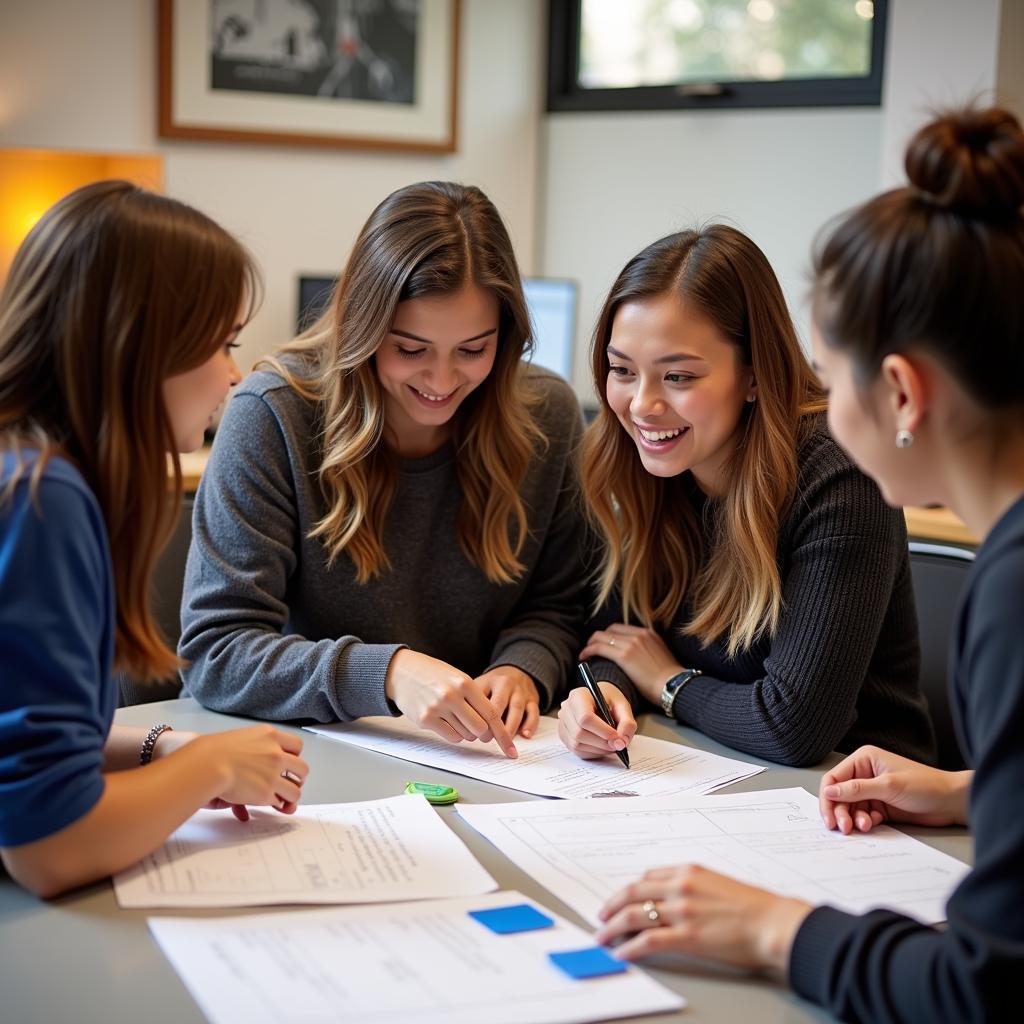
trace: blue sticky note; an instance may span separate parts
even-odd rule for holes
[[[628,968],[626,963],[613,957],[603,947],[594,947],[572,951],[548,953],[548,955],[553,964],[574,979],[585,979],[626,972]]]
[[[540,912],[528,903],[469,912],[469,915],[496,934],[509,934],[546,928],[554,924],[553,919]]]

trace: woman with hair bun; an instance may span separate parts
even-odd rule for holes
[[[824,823],[846,835],[867,832],[884,821],[930,826],[970,825],[974,839],[975,865],[948,901],[946,930],[935,930],[894,912],[879,910],[861,916],[781,898],[695,866],[657,870],[617,894],[605,905],[599,942],[632,935],[618,953],[627,959],[674,950],[749,967],[785,970],[795,991],[850,1022],[975,1022],[1020,1019],[1019,982],[1024,963],[1024,684],[1024,334],[1024,134],[1012,113],[997,108],[950,113],[925,127],[911,140],[905,162],[911,185],[881,194],[842,219],[815,256],[814,357],[829,392],[829,423],[834,434],[894,505],[939,501],[953,508],[983,540],[966,586],[953,636],[951,702],[969,771],[943,772],[876,747],[860,748],[823,776],[819,795]],[[659,911],[653,923],[641,909],[650,900]]]
[[[850,752],[866,742],[882,743],[920,761],[934,758],[934,736],[918,684],[919,652],[904,521],[829,435],[824,420],[825,399],[798,342],[778,280],[765,256],[750,238],[730,226],[712,225],[657,240],[628,262],[610,291],[595,331],[591,365],[601,410],[584,437],[581,478],[588,513],[601,543],[595,627],[581,656],[589,660],[616,721],[614,729],[599,718],[586,688],[572,690],[559,715],[565,745],[586,759],[608,755],[628,742],[636,727],[634,711],[654,705],[678,721],[745,752],[786,764],[815,765],[834,749]]]
[[[180,654],[191,662],[184,675],[188,690],[208,707],[267,718],[339,721],[401,713],[450,742],[495,739],[506,756],[515,757],[514,735],[529,736],[570,672],[581,623],[581,555],[571,455],[583,427],[578,402],[565,381],[526,362],[532,330],[511,241],[496,208],[478,188],[427,181],[400,189],[381,202],[362,229],[324,317],[246,380],[228,408],[197,496],[192,545],[186,575]]]

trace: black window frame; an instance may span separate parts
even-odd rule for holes
[[[708,110],[799,107],[881,106],[886,29],[888,20],[888,0],[874,0],[870,68],[866,76],[839,78],[807,78],[773,81],[729,81],[663,86],[640,86],[620,88],[582,88],[577,84],[582,0],[548,0],[548,59],[547,112],[593,111]]]

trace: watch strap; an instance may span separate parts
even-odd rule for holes
[[[676,698],[681,690],[694,678],[702,675],[701,670],[690,668],[679,672],[668,680],[662,689],[660,701],[663,712],[667,717],[672,718],[672,712]]]

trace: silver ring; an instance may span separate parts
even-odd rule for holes
[[[302,780],[300,776],[290,770],[287,769],[281,772],[281,777],[291,782],[296,785],[302,785]]]
[[[660,915],[654,900],[647,900],[642,905],[642,910],[650,921],[656,926],[660,924]]]
[[[610,638],[606,641],[609,646],[615,646],[615,640],[614,638]]]

